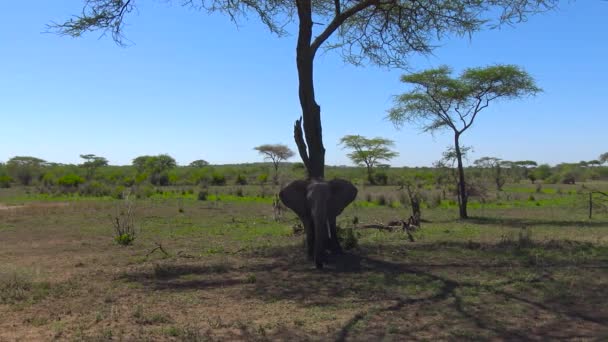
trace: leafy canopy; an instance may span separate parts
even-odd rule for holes
[[[207,12],[219,12],[227,15],[235,22],[253,12],[275,34],[286,35],[288,25],[295,22],[307,24],[311,17],[315,24],[311,28],[314,38],[311,43],[309,57],[313,58],[318,49],[326,42],[325,48],[339,50],[346,61],[355,64],[360,64],[366,60],[378,65],[389,66],[406,66],[409,53],[430,53],[435,46],[435,42],[449,34],[466,35],[487,27],[493,28],[505,23],[509,24],[526,21],[530,14],[547,11],[555,7],[560,0],[315,0],[309,6],[306,1],[290,0],[176,0],[168,2]],[[137,11],[136,0],[85,0],[82,12],[65,21],[49,25],[50,30],[77,38],[87,32],[98,30],[111,35],[115,42],[125,46],[124,30],[127,15]]]
[[[265,159],[270,160],[276,165],[281,161],[286,160],[294,156],[294,153],[288,146],[280,144],[265,144],[253,148],[261,154],[265,156]]]
[[[459,135],[472,125],[479,112],[486,108],[493,100],[518,98],[528,95],[534,95],[542,91],[535,83],[532,77],[519,67],[514,65],[496,65],[486,67],[465,69],[459,77],[451,78],[452,69],[446,66],[402,76],[402,82],[414,85],[414,89],[395,98],[395,106],[389,110],[389,118],[394,124],[399,125],[409,122],[421,125],[423,130],[431,132],[445,128],[449,128]]]
[[[347,135],[341,138],[340,144],[353,151],[346,155],[357,165],[371,167],[375,166],[380,161],[388,161],[399,155],[398,152],[392,151],[390,147],[394,146],[394,142],[391,140],[379,137],[373,138],[368,138],[358,135]]]

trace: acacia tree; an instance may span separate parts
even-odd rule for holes
[[[398,152],[390,150],[390,147],[394,146],[394,142],[391,140],[379,137],[369,139],[359,135],[347,135],[341,138],[340,144],[353,151],[346,155],[357,165],[366,167],[369,184],[376,184],[373,176],[373,168],[381,161],[387,161],[399,155]]]
[[[493,180],[495,184],[497,191],[501,191],[506,181],[503,171],[503,166],[512,164],[511,162],[505,161],[499,158],[493,157],[483,157],[478,159],[473,162],[476,167],[482,168],[491,170]]]
[[[389,119],[398,126],[408,122],[419,124],[423,131],[431,132],[448,128],[454,133],[454,149],[458,170],[458,182],[459,210],[460,218],[464,219],[468,217],[467,210],[467,204],[468,196],[466,186],[460,141],[461,135],[472,126],[478,114],[492,102],[499,99],[513,99],[536,94],[542,90],[535,85],[534,79],[522,69],[513,65],[497,65],[481,68],[471,68],[464,70],[458,78],[450,78],[451,69],[447,66],[402,76],[402,82],[414,85],[414,89],[395,98],[395,106],[389,110]]]
[[[264,155],[264,159],[269,160],[273,163],[274,171],[273,181],[275,185],[278,185],[278,175],[279,163],[290,158],[294,156],[294,152],[285,145],[279,144],[265,144],[253,148],[258,151],[260,154]]]
[[[209,165],[209,163],[205,160],[200,159],[198,160],[192,161],[189,165],[190,167],[201,168],[202,168]]]
[[[85,154],[79,156],[86,161],[79,165],[87,170],[86,178],[90,180],[93,176],[96,170],[100,167],[108,165],[108,161],[106,158],[97,156],[93,154]]]
[[[601,154],[598,158],[599,161],[603,164],[608,162],[608,152]]]
[[[151,183],[155,185],[169,185],[169,180],[168,171],[176,167],[177,164],[174,158],[167,154],[162,154],[155,156],[150,156],[144,155],[133,159],[132,163],[139,173],[148,173]]]
[[[43,168],[49,164],[46,161],[39,158],[28,156],[15,156],[7,161],[6,166],[7,171],[10,176],[14,179],[18,180],[21,184],[26,186],[31,184],[32,180],[41,176]]]
[[[452,33],[461,35],[470,34],[485,27],[491,22],[496,25],[525,21],[528,15],[553,8],[560,0],[425,0],[264,0],[175,0],[180,4],[205,11],[226,13],[233,21],[252,12],[258,15],[261,20],[273,33],[284,36],[286,24],[296,21],[298,28],[296,51],[296,60],[299,84],[299,94],[302,116],[294,125],[294,135],[300,155],[306,167],[309,178],[324,178],[325,150],[322,139],[320,108],[315,99],[313,75],[314,57],[321,47],[339,49],[347,62],[360,65],[366,61],[383,66],[406,66],[410,53],[430,53],[438,40]],[[117,43],[123,45],[124,39],[123,31],[126,16],[136,10],[136,0],[85,0],[82,13],[62,23],[54,23],[49,26],[62,34],[77,37],[88,31],[99,30],[110,33]],[[499,19],[492,21],[490,15],[497,15]]]

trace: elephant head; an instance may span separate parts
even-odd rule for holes
[[[293,181],[280,191],[279,196],[282,202],[296,213],[302,222],[306,233],[306,241],[308,257],[313,258],[317,268],[323,268],[325,250],[329,249],[339,254],[341,250],[336,233],[336,217],[356,198],[357,190],[353,184],[345,180],[335,179],[330,181],[314,180],[301,180]]]

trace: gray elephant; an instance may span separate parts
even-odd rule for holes
[[[357,188],[347,180],[335,179],[330,181],[314,180],[297,180],[290,183],[280,191],[279,196],[282,202],[296,213],[302,222],[306,235],[306,244],[308,257],[314,261],[317,268],[322,269],[326,249],[338,254],[342,252],[338,239],[336,229],[336,217],[341,214],[345,207],[357,197]]]

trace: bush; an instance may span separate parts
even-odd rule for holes
[[[226,180],[224,175],[219,173],[215,173],[215,171],[212,175],[211,184],[214,185],[220,185],[218,186],[224,185],[226,184]]]
[[[135,239],[136,233],[134,214],[134,202],[130,200],[128,195],[126,195],[124,200],[116,206],[116,214],[112,217],[115,234],[114,240],[119,244],[124,246],[131,245]]]
[[[200,201],[206,201],[208,196],[208,191],[206,190],[200,190],[197,195],[197,199]]]
[[[378,205],[383,206],[387,205],[390,201],[388,200],[384,194],[380,194],[377,199],[377,201],[376,201]]]
[[[111,196],[116,199],[124,199],[124,194],[126,189],[124,186],[118,185],[120,186],[115,187],[113,191],[112,192]]]
[[[154,193],[155,191],[154,187],[153,187],[149,185],[141,185],[136,187],[134,191],[136,198],[147,198],[151,197]]]
[[[351,228],[347,228],[343,229],[339,227],[337,227],[337,231],[338,239],[342,247],[346,250],[350,250],[358,247],[358,237],[356,232]]]
[[[9,188],[11,184],[12,180],[13,179],[9,176],[5,175],[0,175],[0,188]]]
[[[110,192],[109,188],[105,185],[97,181],[92,181],[87,183],[83,184],[83,186],[79,187],[79,194],[82,196],[91,196],[98,197],[109,196]]]
[[[57,181],[57,184],[64,187],[73,188],[78,186],[79,185],[84,183],[84,178],[74,174],[69,174],[59,178]]]
[[[135,239],[135,236],[127,233],[126,233],[116,236],[115,237],[115,241],[120,245],[127,246],[132,244]]]
[[[262,185],[266,184],[268,180],[268,174],[263,173],[265,174],[260,174],[257,178],[258,182]]]
[[[240,174],[236,176],[235,184],[240,185],[246,185],[248,182],[246,177]]]
[[[376,172],[374,176],[374,180],[375,184],[380,185],[387,185],[388,179],[388,177],[386,173],[382,172]]]

